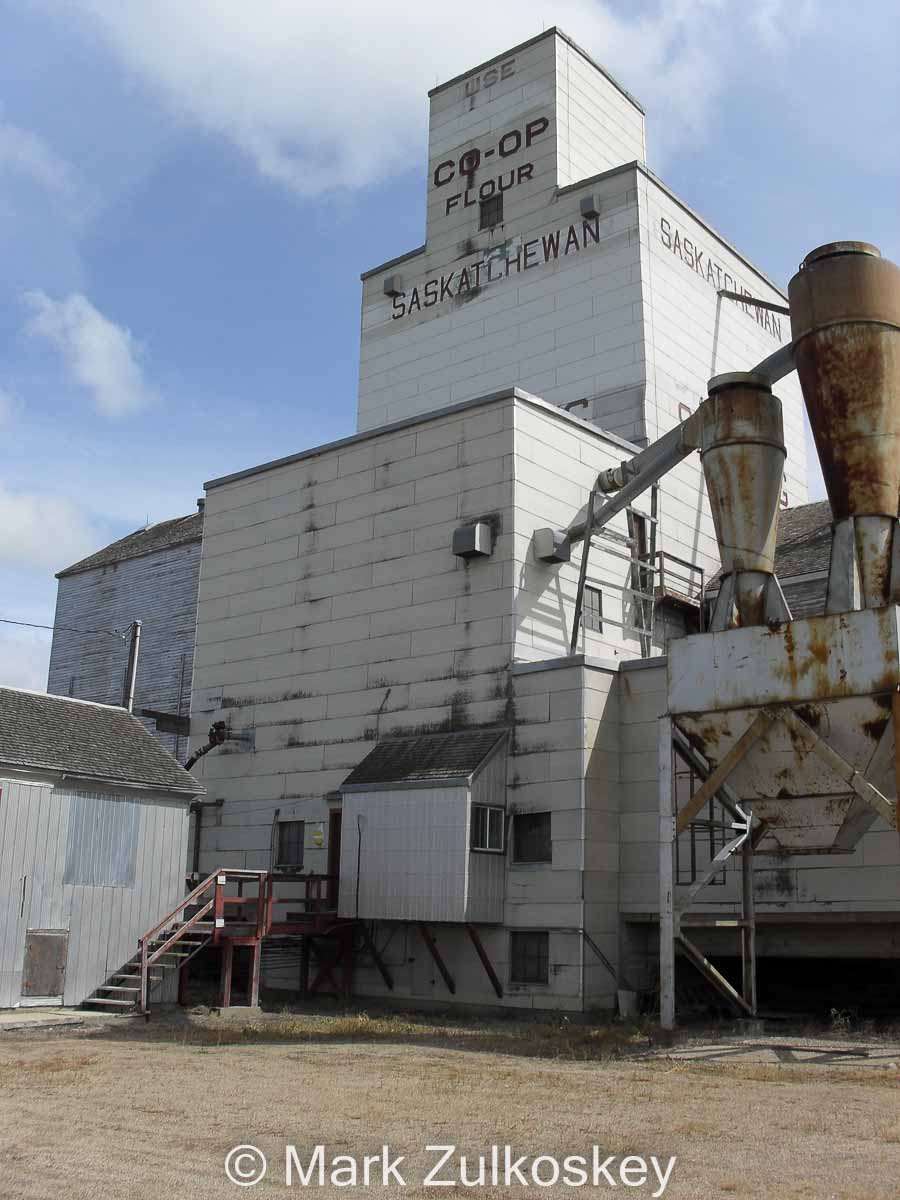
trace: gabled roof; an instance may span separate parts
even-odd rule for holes
[[[464,784],[477,772],[505,736],[505,730],[467,731],[379,741],[366,757],[356,766],[341,786],[341,791],[357,791],[372,788],[423,786],[438,784]]]
[[[206,791],[138,720],[123,708],[58,696],[0,687],[0,769],[43,770],[107,783],[149,788],[190,797]]]
[[[128,535],[57,573],[56,577],[60,578],[85,571],[110,565],[201,540],[203,527],[203,512],[196,512],[191,514],[147,526]]]

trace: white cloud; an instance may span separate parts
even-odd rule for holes
[[[104,545],[104,536],[96,531],[80,509],[69,500],[46,494],[11,490],[0,483],[0,563],[7,567],[58,571]]]
[[[383,181],[398,169],[422,165],[426,89],[541,31],[550,17],[614,72],[658,116],[652,163],[701,136],[718,94],[726,84],[735,56],[744,61],[752,45],[773,43],[808,7],[788,0],[766,0],[757,19],[749,7],[720,0],[663,0],[655,12],[616,9],[606,0],[524,0],[456,0],[448,5],[402,0],[335,0],[318,6],[291,0],[144,0],[139,4],[100,0],[44,0],[47,4],[100,30],[121,60],[165,99],[174,115],[228,139],[250,158],[261,173],[303,196]]]
[[[0,121],[0,171],[8,171],[25,176],[37,182],[50,191],[63,195],[69,194],[73,187],[71,170],[68,164],[61,158],[42,140],[34,134],[9,122]]]
[[[35,313],[26,326],[30,334],[48,339],[59,350],[73,379],[90,392],[97,410],[104,415],[118,417],[137,411],[156,400],[156,394],[145,382],[139,360],[141,348],[129,330],[112,322],[95,308],[83,294],[73,294],[58,302],[39,290],[26,292],[24,299]]]

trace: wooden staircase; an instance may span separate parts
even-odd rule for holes
[[[154,960],[154,969],[148,971],[148,997],[165,979],[170,978],[198,953],[212,942],[214,922],[196,922],[190,929],[190,936],[180,934],[185,922],[175,923],[149,942],[151,954],[168,942],[172,946]],[[141,1012],[141,948],[115,972],[83,1002],[82,1007],[90,1009],[107,1009],[125,1014]]]
[[[249,948],[251,957],[247,1003],[258,1004],[262,941],[268,936],[302,939],[306,946],[304,979],[308,971],[310,942],[316,941],[319,972],[308,990],[313,993],[329,981],[335,992],[349,994],[352,981],[355,933],[358,928],[389,989],[394,984],[363,923],[337,916],[337,876],[327,875],[281,874],[267,871],[219,868],[188,893],[174,910],[139,939],[137,952],[85,1000],[81,1007],[149,1017],[151,995],[168,978],[181,971],[192,958],[209,945],[221,949],[221,1005],[230,1006],[235,947]],[[278,908],[290,910],[280,916],[275,914]]]
[[[139,939],[137,952],[82,1003],[84,1008],[148,1015],[151,994],[168,977],[179,971],[207,945],[222,944],[230,967],[234,944],[253,945],[255,973],[258,977],[259,944],[264,933],[267,913],[268,872],[220,869],[211,874],[183,899],[177,907]],[[226,924],[226,904],[237,905],[236,920]],[[225,896],[228,883],[238,883],[239,897]],[[256,896],[244,898],[243,889],[248,883],[256,887]],[[250,905],[254,910],[252,921],[244,920],[244,905]]]

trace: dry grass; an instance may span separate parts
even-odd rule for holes
[[[375,1189],[379,1195],[441,1196],[412,1184],[423,1176],[427,1143],[456,1143],[462,1153],[477,1154],[494,1143],[511,1144],[521,1154],[581,1154],[597,1143],[605,1154],[679,1156],[666,1196],[681,1200],[774,1197],[784,1200],[884,1200],[895,1197],[900,1173],[899,1070],[879,1066],[771,1065],[650,1056],[642,1028],[503,1022],[472,1023],[415,1016],[287,1013],[263,1019],[206,1015],[111,1023],[96,1031],[61,1030],[53,1034],[25,1031],[0,1037],[0,1192],[5,1200],[154,1200],[166,1196],[195,1200],[242,1195],[223,1178],[223,1157],[233,1145],[249,1141],[266,1151],[275,1176],[287,1142],[304,1149],[322,1141],[332,1153],[371,1154],[385,1143],[411,1163],[405,1192]],[[572,1189],[475,1189],[480,1196],[572,1195]],[[257,1200],[290,1194],[272,1177],[248,1192]],[[627,1194],[643,1198],[651,1190],[636,1187]]]
[[[596,1061],[616,1057],[647,1045],[647,1031],[642,1024],[629,1025],[615,1024],[593,1027],[562,1020],[551,1023],[512,1021],[502,1023],[429,1018],[418,1014],[373,1014],[354,1012],[335,1014],[299,1014],[286,1012],[281,1015],[223,1021],[219,1016],[199,1016],[177,1034],[183,1044],[220,1046],[247,1043],[367,1042],[376,1044],[441,1045],[483,1052],[580,1061]]]

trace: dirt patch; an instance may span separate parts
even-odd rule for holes
[[[525,1155],[583,1155],[595,1144],[607,1155],[677,1156],[666,1198],[777,1197],[781,1200],[888,1200],[900,1175],[900,1047],[875,1038],[868,1049],[833,1039],[689,1039],[673,1051],[653,1047],[641,1027],[541,1025],[515,1021],[476,1022],[348,1013],[218,1018],[204,1013],[46,1032],[23,1031],[0,1042],[0,1193],[11,1200],[143,1200],[289,1196],[282,1179],[286,1143],[307,1157],[320,1142],[332,1154],[373,1155],[385,1144],[407,1160],[405,1189],[372,1187],[373,1195],[420,1197],[462,1192],[475,1196],[652,1195],[653,1187],[423,1188],[419,1185],[434,1157],[424,1150],[429,1144],[454,1145],[473,1160],[494,1144]],[[245,1142],[259,1147],[269,1159],[270,1175],[253,1189],[239,1189],[225,1181],[224,1160],[229,1149]],[[751,1053],[781,1055],[785,1062],[743,1061]],[[317,1194],[353,1195],[355,1190],[326,1188]]]

